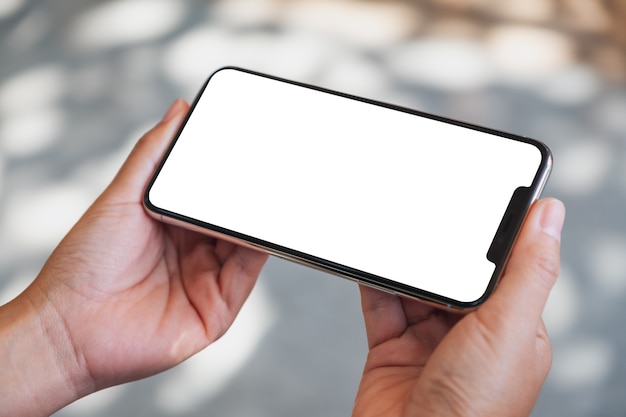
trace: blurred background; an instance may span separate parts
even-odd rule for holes
[[[569,208],[563,240],[563,269],[544,316],[555,348],[552,369],[533,416],[626,416],[626,331],[626,2],[615,0],[225,0],[206,1],[156,0],[101,1],[85,0],[1,0],[0,5],[0,302],[7,302],[29,284],[57,242],[107,184],[139,136],[158,120],[176,96],[191,100],[208,75],[223,65],[236,65],[540,139],[554,151],[555,168],[544,194],[561,198]],[[280,260],[272,259],[264,270],[258,286],[233,327],[224,338],[181,366],[149,379],[104,391],[73,404],[55,416],[240,416],[349,416],[367,349],[356,284]]]

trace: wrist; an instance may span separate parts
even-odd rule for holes
[[[82,366],[61,317],[50,300],[35,286],[31,286],[27,291],[11,302],[0,307],[0,356],[4,362],[0,370],[0,410],[7,415],[34,416],[42,416],[49,415],[87,393],[88,389],[87,378],[81,378]]]

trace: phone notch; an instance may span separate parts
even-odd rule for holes
[[[492,262],[498,267],[502,266],[514,242],[514,239],[530,206],[532,195],[532,191],[530,187],[517,187],[513,194],[487,253],[487,259]]]

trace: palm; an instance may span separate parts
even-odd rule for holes
[[[185,103],[179,101],[177,116],[160,123],[140,140],[112,183],[58,246],[30,291],[39,289],[51,299],[77,354],[77,361],[91,390],[146,376],[170,367],[190,356],[221,336],[229,327],[251,290],[268,255],[160,223],[149,217],[143,207],[141,200],[146,183],[188,107]]]
[[[57,271],[43,276],[53,277],[63,270],[72,270],[72,278],[66,281],[62,314],[73,339],[79,342],[84,341],[81,352],[90,374],[99,376],[93,383],[99,388],[124,380],[135,379],[170,367],[193,354],[221,336],[231,323],[250,290],[265,259],[265,255],[195,233],[164,225],[149,218],[140,204],[126,201],[110,203],[111,198],[95,204],[66,238],[49,263]],[[100,329],[94,338],[93,327]]]

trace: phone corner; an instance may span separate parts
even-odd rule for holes
[[[142,195],[142,204],[145,210],[153,217],[154,217],[159,214],[158,213],[158,209],[152,202],[150,198],[151,185],[149,185],[144,191]]]
[[[496,285],[493,285],[486,289],[479,297],[472,301],[461,302],[457,305],[453,306],[452,308],[458,310],[456,311],[469,312],[475,310],[482,306],[490,297],[493,293],[495,291]]]
[[[553,153],[549,146],[544,142],[540,140],[536,139],[527,138],[528,142],[537,148],[541,155],[541,163],[545,168],[549,170],[551,168],[553,160]]]

